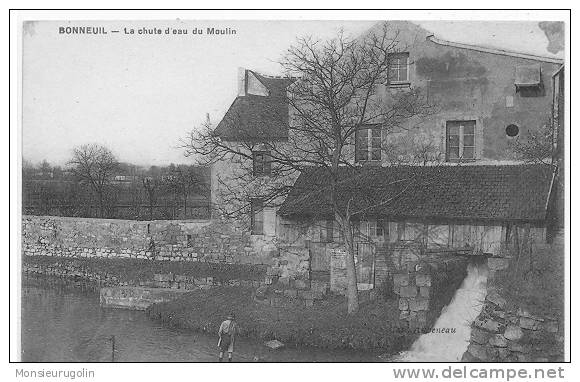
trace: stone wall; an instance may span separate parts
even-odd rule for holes
[[[278,244],[278,252],[274,257],[266,272],[265,286],[261,287],[256,291],[255,301],[265,303],[277,307],[290,306],[295,305],[312,306],[316,301],[325,299],[329,291],[329,284],[327,281],[315,280],[311,278],[310,261],[310,253],[309,248],[303,245],[298,245]]]
[[[46,276],[66,280],[77,280],[93,284],[98,287],[114,287],[119,286],[157,288],[183,290],[206,289],[214,287],[225,286],[259,287],[265,285],[265,281],[261,279],[257,280],[223,277],[205,276],[193,276],[185,274],[163,273],[157,273],[152,275],[152,277],[142,277],[138,279],[124,280],[120,277],[111,274],[103,270],[89,270],[76,262],[70,263],[62,263],[60,262],[49,264],[28,263],[24,262],[22,266],[22,271],[25,276],[35,277],[36,276]]]
[[[463,357],[464,361],[538,362],[563,361],[563,337],[559,336],[559,323],[555,317],[541,317],[530,314],[527,310],[519,308],[513,312],[506,309],[506,301],[497,292],[492,292],[487,295],[482,312],[474,322],[472,328],[470,343],[466,352]]]
[[[468,261],[466,257],[449,255],[435,257],[422,261],[407,269],[394,274],[392,283],[393,287],[393,292],[398,298],[398,304],[400,312],[399,319],[412,329],[428,328],[436,319],[444,306],[448,304],[454,294],[466,276],[466,270]]]
[[[308,247],[300,246],[283,245],[279,244],[277,253],[273,254],[274,256],[272,260],[271,265],[268,269],[268,276],[271,276],[273,282],[275,280],[285,285],[299,284],[299,289],[307,282],[310,280],[310,255]]]
[[[506,257],[492,257],[487,260],[489,269],[487,295],[481,312],[472,325],[470,343],[461,360],[471,362],[475,361],[496,362],[560,362],[564,360],[564,332],[563,321],[559,319],[557,313],[541,316],[533,314],[519,301],[508,302],[501,294],[501,282],[496,276],[500,272],[508,272],[512,270],[511,266],[512,258]],[[563,246],[560,254],[558,247],[554,247],[548,252],[552,256],[563,256]],[[559,277],[564,275],[553,275],[553,277]]]
[[[148,259],[178,261],[198,261],[237,264],[269,264],[277,249],[271,242],[263,241],[245,232],[234,231],[229,224],[213,221],[143,221],[37,216],[24,216],[22,220],[22,250],[24,255],[60,256],[65,257],[95,257]]]
[[[281,283],[269,284],[259,287],[256,291],[254,299],[257,302],[264,303],[276,307],[302,306],[311,307],[317,302],[321,301],[327,298],[329,290],[327,282],[313,280],[311,281],[299,282],[287,285]]]

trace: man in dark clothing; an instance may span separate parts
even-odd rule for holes
[[[228,353],[228,361],[231,362],[234,349],[234,345],[235,337],[237,333],[237,325],[235,321],[235,316],[231,313],[224,322],[221,323],[218,333],[219,338],[218,341],[218,346],[220,350],[219,355],[219,361],[221,362],[223,359],[223,355],[226,350]]]

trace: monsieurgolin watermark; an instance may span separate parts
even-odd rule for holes
[[[29,370],[21,368],[16,368],[16,378],[48,378],[71,379],[71,380],[78,379],[87,379],[95,377],[95,371],[84,368],[80,369],[43,369]]]

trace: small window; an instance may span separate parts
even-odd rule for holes
[[[448,121],[446,128],[447,141],[446,148],[446,153],[447,161],[471,160],[475,159],[475,121]]]
[[[374,161],[380,161],[382,152],[381,146],[382,144],[381,127],[369,127],[371,128],[361,129],[355,132],[355,162]]]
[[[187,237],[187,247],[192,247],[193,243],[192,235],[188,234]]]
[[[320,238],[321,242],[333,242],[334,240],[334,221],[330,219],[324,221],[324,225],[321,228],[320,234]]]
[[[270,151],[255,151],[252,153],[253,159],[253,172],[254,176],[269,176],[271,173],[271,168]]]
[[[256,235],[263,235],[263,222],[264,218],[263,209],[263,199],[252,199],[251,202],[251,234]]]
[[[388,82],[391,85],[404,84],[409,82],[409,53],[399,53],[390,55]]]
[[[383,219],[379,219],[375,220],[369,221],[369,236],[374,237],[380,238],[388,236],[388,226]]]
[[[518,126],[514,124],[511,124],[506,127],[506,135],[509,137],[516,137],[519,133],[519,128]]]

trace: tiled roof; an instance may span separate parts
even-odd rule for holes
[[[546,206],[550,191],[553,173],[552,167],[548,165],[485,165],[479,166],[443,165],[441,166],[399,166],[383,167],[343,168],[339,172],[339,205],[344,208],[350,200],[351,211],[364,211],[365,215],[401,218],[489,220],[500,221],[513,220],[542,222],[546,216]],[[279,210],[280,215],[289,217],[308,216],[332,216],[329,187],[329,171],[320,168],[307,170],[296,181],[293,189]]]
[[[293,81],[288,79],[267,77],[252,72],[256,77],[270,92],[270,96],[246,95],[237,97],[213,132],[223,139],[229,141],[258,140],[271,140],[286,139],[288,135],[288,104],[286,98],[286,87]]]

